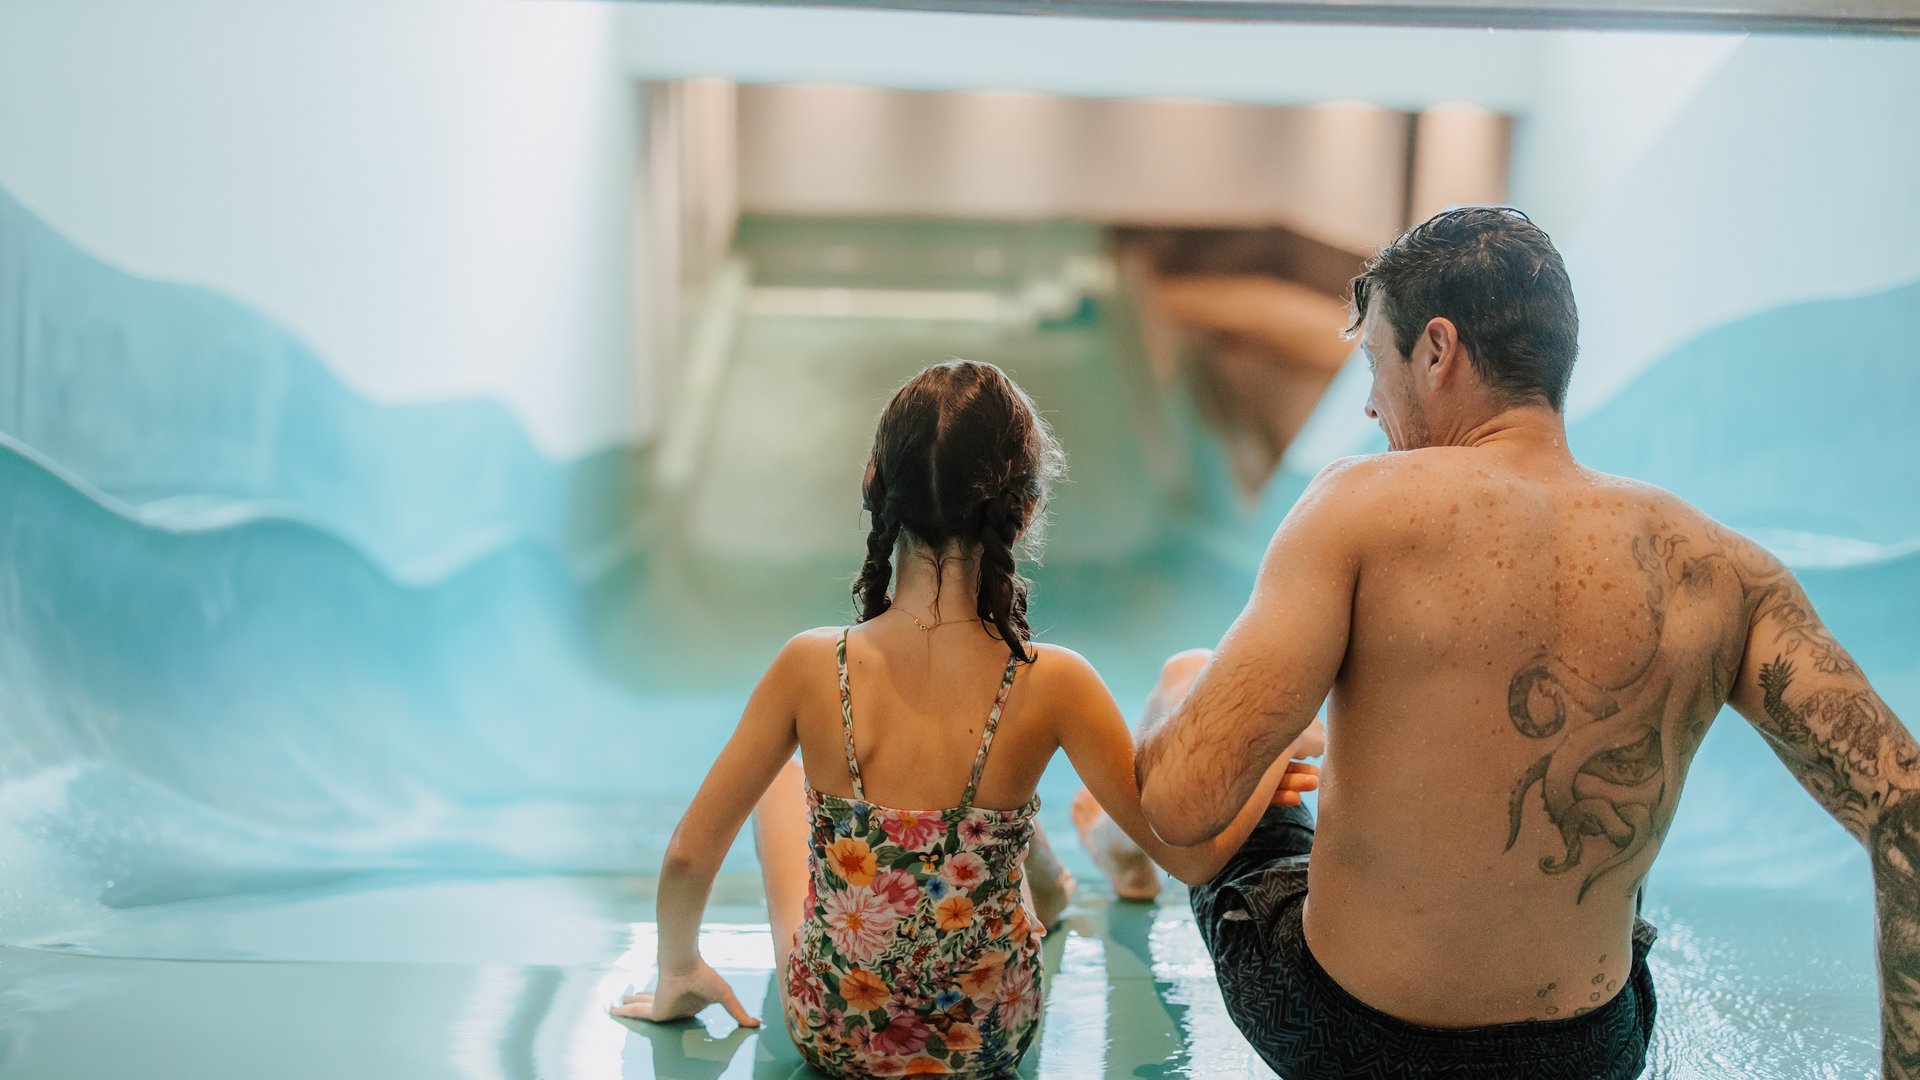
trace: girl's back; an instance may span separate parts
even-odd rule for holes
[[[993,1077],[1011,1072],[1038,1028],[1042,976],[1037,927],[1022,901],[1021,872],[1038,802],[1032,791],[1053,747],[1049,732],[1009,741],[1032,745],[1028,754],[999,740],[1023,666],[972,620],[924,630],[889,622],[833,635],[835,681],[830,697],[816,693],[812,679],[794,713],[808,778],[809,890],[786,969],[786,1021],[796,1044],[815,1067],[836,1075],[894,1075],[927,1072]]]
[[[965,619],[922,631],[908,621],[882,620],[854,627],[846,637],[855,739],[867,798],[883,805],[925,808],[957,805],[1010,659],[1008,647],[984,631],[976,620]],[[1031,796],[1055,747],[1051,732],[1034,706],[1044,688],[1035,682],[1045,664],[1018,664],[975,802],[982,807],[1016,808]],[[841,628],[824,628],[805,635],[810,675],[793,710],[808,783],[814,790],[851,798],[854,794],[843,750],[843,720],[834,653],[842,636]]]

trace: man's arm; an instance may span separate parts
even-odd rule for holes
[[[1751,613],[1747,651],[1730,699],[1735,708],[1753,724],[1800,782],[1869,851],[1876,892],[1878,955],[1882,999],[1883,1075],[1888,1080],[1920,1080],[1920,746],[1867,681],[1856,664],[1818,618],[1800,585],[1775,558],[1751,547],[1740,561]]]
[[[1332,685],[1345,655],[1358,570],[1356,505],[1375,465],[1362,459],[1334,463],[1316,478],[1280,527],[1263,560],[1250,601],[1225,636],[1189,694],[1163,724],[1143,733],[1135,764],[1143,813],[1155,833],[1169,844],[1187,848],[1214,839],[1232,824],[1272,765],[1309,726]]]

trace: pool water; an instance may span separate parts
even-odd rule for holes
[[[333,1077],[348,1075],[483,1078],[574,1076],[691,1078],[811,1076],[778,1023],[768,930],[747,878],[724,883],[702,937],[703,951],[770,1028],[741,1030],[715,1008],[684,1024],[655,1025],[609,1019],[606,1004],[650,980],[654,935],[648,877],[428,878],[405,874],[154,906],[128,914],[111,936],[0,950],[7,1076],[135,1075]],[[1750,889],[1675,890],[1648,913],[1664,928],[1653,958],[1662,1011],[1648,1076],[1675,1078],[1865,1077],[1873,1072],[1871,963],[1857,946],[1871,925],[1864,905],[1826,905],[1791,894],[1756,903]],[[1042,1032],[1022,1071],[1037,1076],[1271,1076],[1228,1021],[1194,924],[1177,887],[1157,905],[1114,903],[1090,889],[1047,941],[1048,985]],[[1714,912],[1709,926],[1688,918],[1688,911]],[[1755,940],[1768,942],[1762,966]]]

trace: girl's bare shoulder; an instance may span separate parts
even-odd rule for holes
[[[1054,703],[1069,704],[1107,693],[1107,688],[1097,671],[1085,657],[1070,648],[1054,644],[1034,642],[1032,646],[1036,658],[1029,668],[1029,676],[1035,695]]]
[[[840,627],[818,627],[797,633],[783,645],[768,668],[766,680],[788,685],[798,685],[814,681],[824,670],[826,678],[833,678],[838,669],[835,654],[844,629]]]

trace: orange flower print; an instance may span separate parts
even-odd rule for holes
[[[940,903],[936,908],[935,913],[938,926],[943,931],[953,931],[963,929],[972,924],[974,920],[975,906],[967,897],[955,895],[948,898]]]
[[[906,1065],[904,1075],[910,1076],[921,1075],[944,1075],[950,1072],[945,1064],[933,1058],[922,1056],[911,1059]]]
[[[867,885],[875,878],[876,860],[867,842],[849,837],[836,840],[827,850],[828,863],[833,872],[855,887]]]
[[[839,993],[848,1003],[849,1008],[862,1012],[870,1011],[879,1007],[891,997],[891,991],[877,975],[859,968],[853,968],[840,978]]]
[[[955,1024],[944,1033],[943,1041],[950,1052],[964,1052],[978,1049],[981,1044],[981,1037],[977,1027],[970,1024]]]
[[[1002,951],[986,955],[969,971],[960,974],[955,978],[963,991],[972,996],[981,996],[999,988],[1008,956]]]

